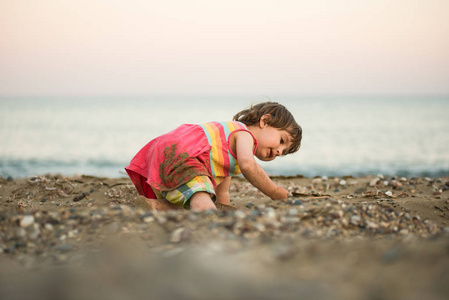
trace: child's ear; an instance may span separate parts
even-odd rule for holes
[[[260,119],[260,126],[261,128],[265,128],[265,127],[269,126],[271,120],[271,116],[270,114],[267,114],[263,115]]]

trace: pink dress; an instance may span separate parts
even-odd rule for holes
[[[219,178],[240,174],[236,157],[229,147],[229,139],[233,133],[243,130],[251,133],[243,123],[233,121],[231,122],[211,122],[199,125],[189,124],[182,125],[170,132],[152,140],[140,150],[125,169],[136,187],[140,194],[153,199],[157,197],[152,189],[160,191],[171,191],[188,182],[197,176],[209,176],[215,188]],[[254,137],[254,153],[257,146],[257,142]]]

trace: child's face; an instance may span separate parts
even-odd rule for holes
[[[291,146],[292,136],[285,130],[281,130],[270,126],[266,126],[261,130],[256,138],[258,143],[255,156],[259,159],[263,161],[269,161],[274,160],[278,156],[285,155],[288,150]]]

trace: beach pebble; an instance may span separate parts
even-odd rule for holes
[[[180,228],[178,228],[172,232],[170,239],[170,242],[174,243],[178,243],[189,238],[190,236],[190,231],[182,227]]]
[[[367,224],[367,228],[372,229],[377,229],[379,227],[377,223],[375,222],[369,221]]]
[[[342,187],[343,186],[347,184],[346,180],[343,179],[339,181],[339,183]]]
[[[321,184],[323,180],[321,179],[323,178],[313,178],[311,182],[312,182],[312,186],[313,185]]]
[[[295,208],[293,208],[289,210],[288,213],[289,216],[297,216],[298,214],[298,210]]]
[[[343,217],[344,214],[343,211],[339,210],[340,211],[331,212],[330,215],[335,219],[337,219]]]
[[[402,183],[395,180],[394,180],[390,182],[390,185],[394,188],[396,189],[401,187],[402,185]]]
[[[291,203],[296,206],[301,205],[303,204],[301,200],[295,200]]]
[[[235,217],[241,219],[243,219],[245,217],[245,213],[242,211],[239,210],[235,211]]]
[[[361,217],[357,215],[353,215],[352,217],[351,215],[351,219],[350,223],[354,225],[358,225],[361,220]]]
[[[265,210],[265,215],[267,219],[276,219],[276,213],[274,209],[270,207]]]
[[[20,226],[24,228],[28,227],[29,226],[34,223],[34,217],[31,215],[25,215],[20,222]]]
[[[375,178],[371,180],[369,184],[369,186],[373,187],[377,185],[380,180],[380,178]]]

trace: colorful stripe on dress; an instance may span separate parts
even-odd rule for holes
[[[245,125],[237,122],[210,122],[201,125],[207,137],[208,141],[211,146],[210,158],[211,162],[211,168],[213,177],[225,177],[240,174],[240,170],[238,166],[237,162],[228,149],[228,136],[234,131],[238,129],[246,129]]]

